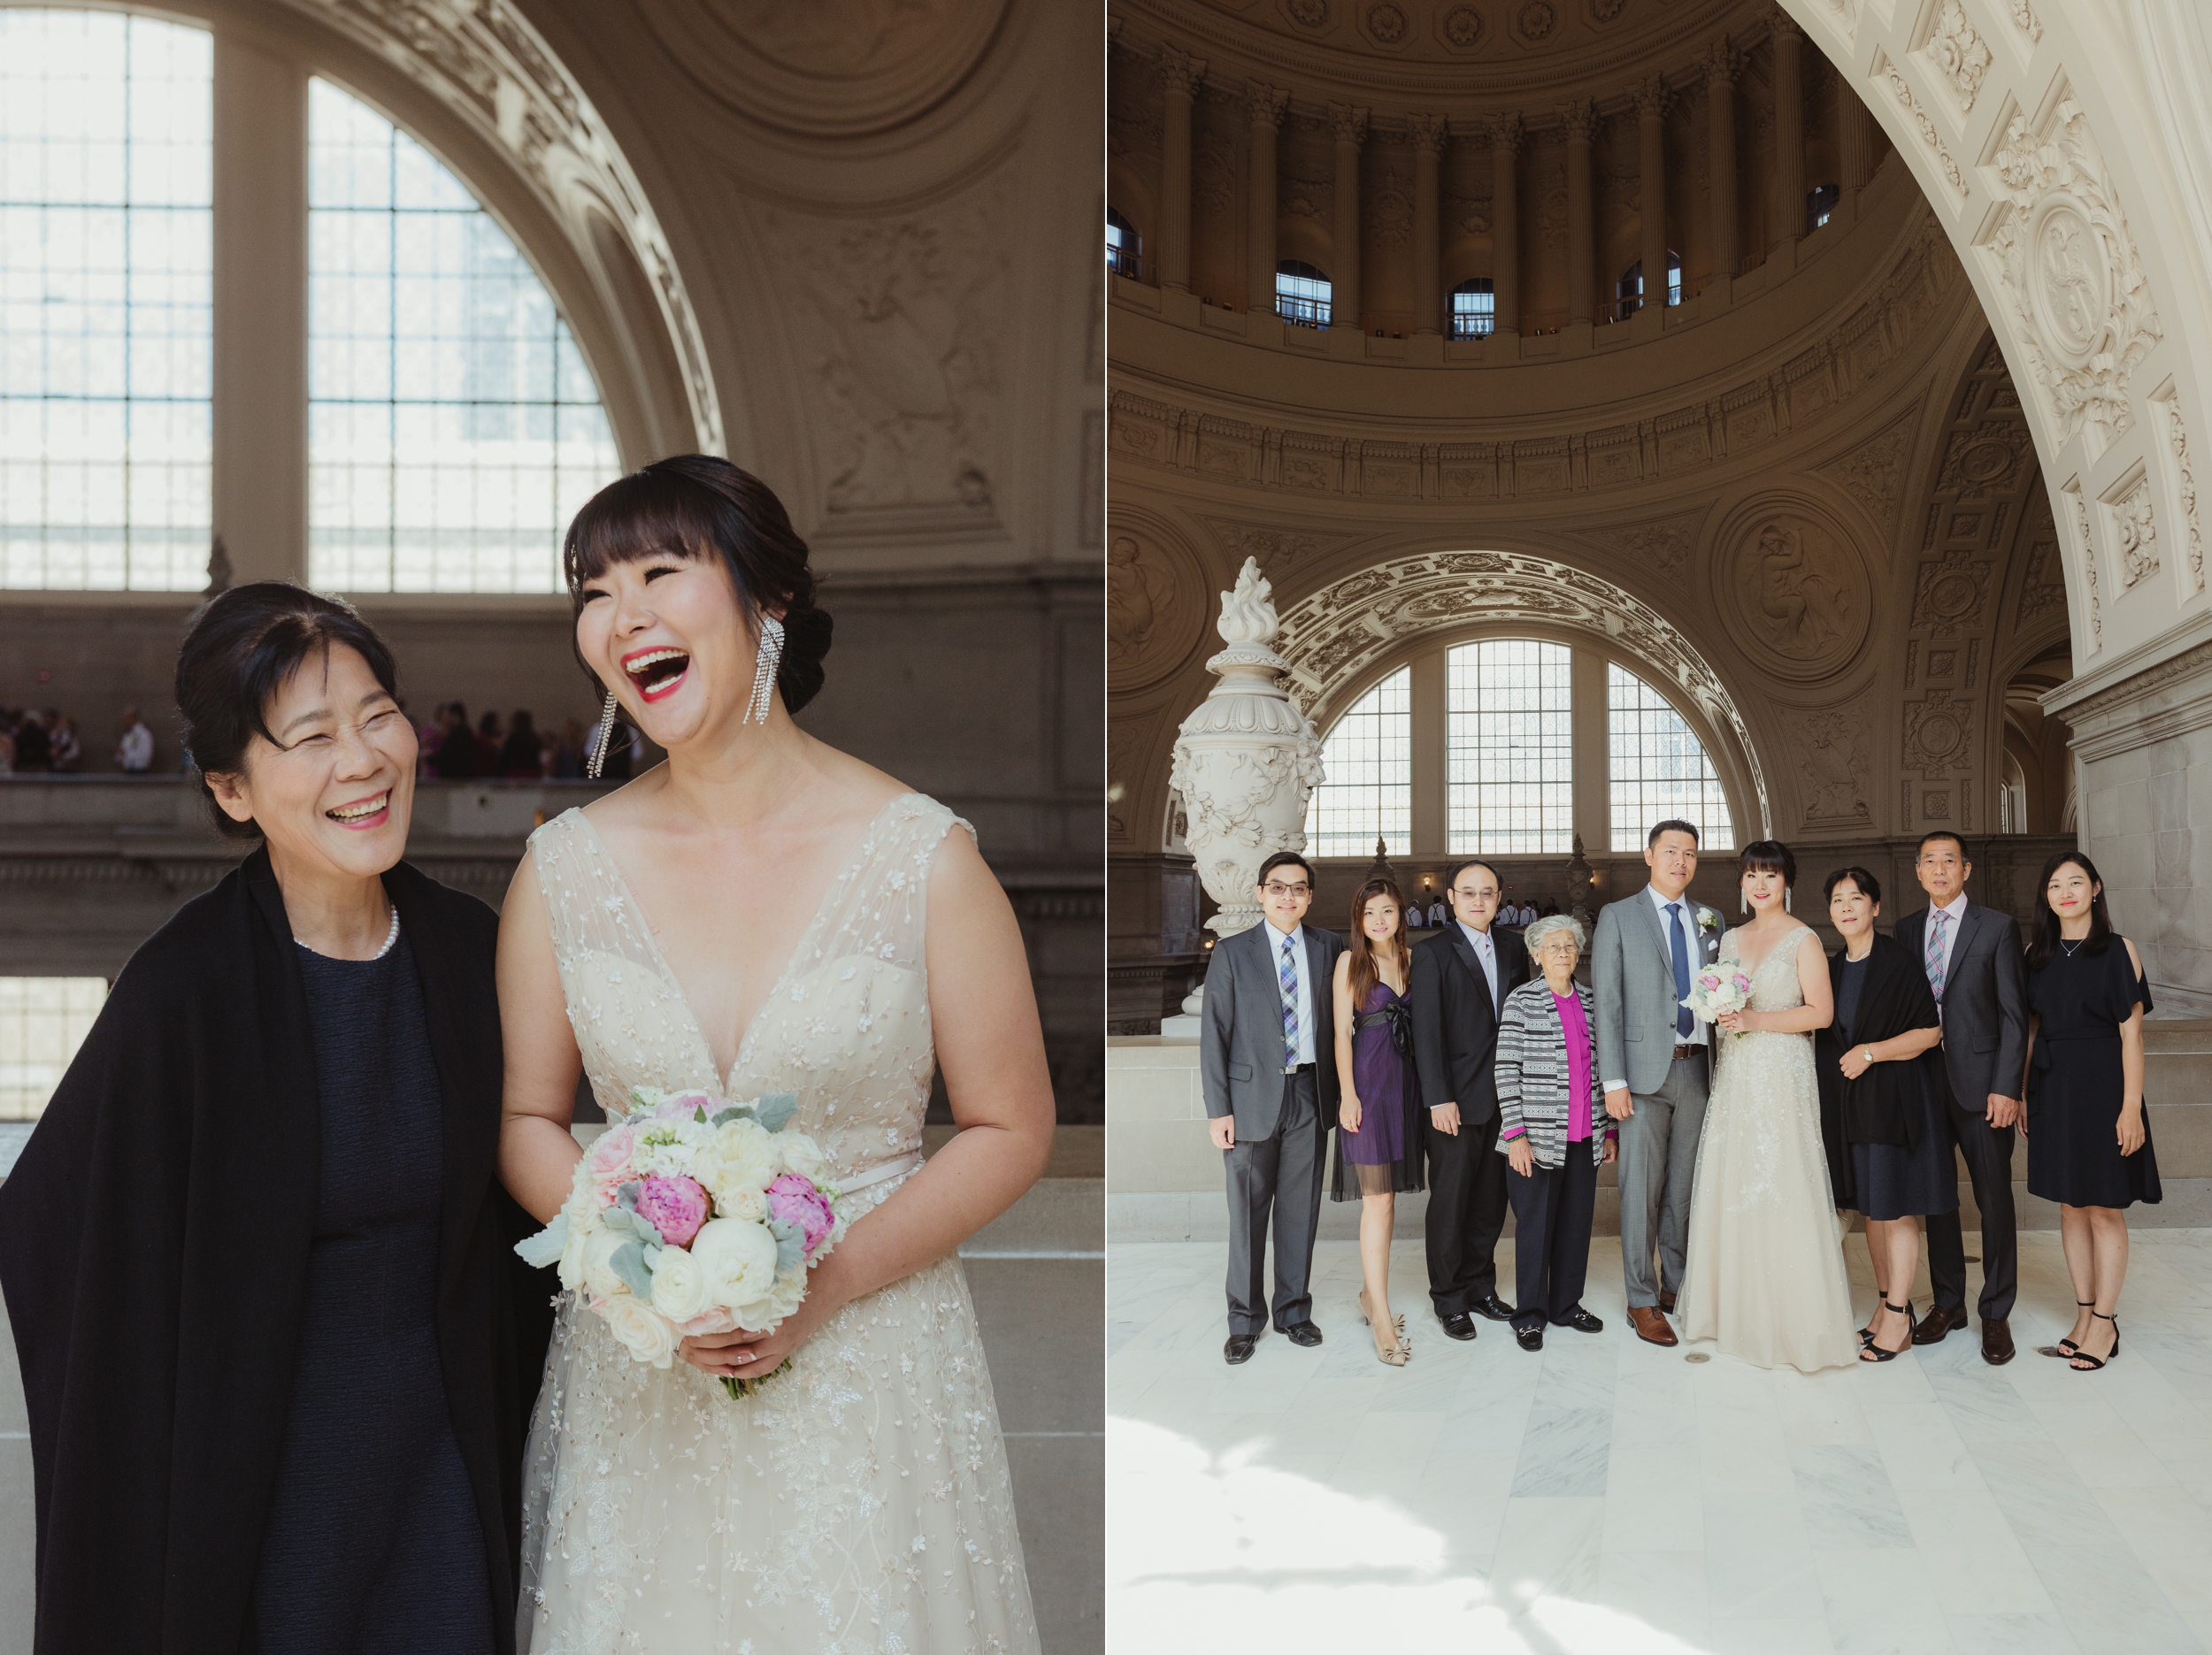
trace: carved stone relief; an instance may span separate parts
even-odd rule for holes
[[[1279,580],[1290,572],[1331,553],[1348,542],[1347,537],[1321,537],[1271,525],[1256,525],[1209,517],[1201,517],[1231,562],[1240,566],[1247,558],[1255,559],[1271,580]]]
[[[2071,440],[2085,419],[2105,441],[2131,425],[2127,393],[2129,376],[2162,333],[2146,274],[2121,211],[2111,180],[2079,104],[2065,96],[2039,134],[2016,112],[1993,164],[2003,184],[2007,210],[1985,245],[2002,291],[2014,310],[2032,376],[2046,395],[2061,444]]]
[[[1672,518],[1638,522],[1584,531],[1578,537],[1589,544],[1670,576],[1682,570],[1695,542],[1696,533],[1706,513],[1701,510]]]
[[[1971,430],[1954,433],[1947,448],[1936,487],[1940,492],[1954,492],[1965,498],[2011,493],[2017,486],[2025,468],[2033,463],[2032,434],[2024,423],[2017,418],[1986,419]]]
[[[2201,590],[2205,584],[2203,548],[2198,513],[2197,492],[2192,458],[2187,447],[2187,433],[2177,395],[2170,395],[2158,404],[2163,416],[2168,448],[2174,461],[2177,487],[2185,537],[2187,566],[2193,590]]]
[[[1970,112],[1993,57],[1990,50],[1975,31],[1958,0],[1943,0],[1921,56],[1928,63],[1934,79],[1952,94],[1962,117]]]
[[[1924,698],[1905,702],[1903,734],[1903,768],[1918,770],[1924,778],[1933,780],[1947,773],[1971,769],[1974,747],[1973,724],[1976,710],[1971,698],[1955,698],[1951,690],[1937,688]]]
[[[2048,538],[2038,538],[2031,547],[2019,607],[2020,619],[2025,623],[2064,609],[2066,601],[2062,564],[2055,529],[2048,532]]]
[[[1451,7],[1443,13],[1439,27],[1440,35],[1448,46],[1462,51],[1471,50],[1482,42],[1486,29],[1482,13],[1471,5],[1462,4]]]
[[[1822,473],[1843,484],[1877,522],[1886,527],[1893,521],[1903,487],[1916,417],[1908,415],[1845,456],[1820,469]]]
[[[2096,551],[2092,535],[2086,502],[2078,487],[2069,490],[2081,554],[2080,563],[2085,574],[2090,610],[2090,650],[2093,655],[2101,649],[2101,622]]]
[[[1110,688],[1118,695],[1148,688],[1184,665],[1200,638],[1205,606],[1205,585],[1202,573],[1180,549],[1162,538],[1130,526],[1115,525],[1109,540],[1107,619]]]
[[[2030,0],[2008,0],[2010,14],[2016,26],[2034,43],[2039,43],[2042,34],[2042,27]]]
[[[2112,528],[2124,590],[2130,588],[2161,567],[2148,476],[2139,477],[2132,487],[2110,505]]]
[[[1960,550],[1948,553],[1939,561],[1924,563],[1919,571],[1911,624],[1914,627],[1929,629],[1939,638],[1979,624],[1985,609],[1992,563]]]
[[[1970,192],[1958,165],[1943,142],[1933,123],[1919,102],[1897,66],[1884,57],[1877,71],[1912,121],[1934,157],[1939,171],[1961,203]]]
[[[1795,738],[1798,777],[1805,805],[1804,825],[1809,828],[1845,828],[1870,823],[1867,783],[1870,768],[1866,709],[1856,705],[1797,716]]]
[[[1713,567],[1714,596],[1729,631],[1766,670],[1786,678],[1815,678],[1839,668],[1853,657],[1867,634],[1871,601],[1870,582],[1857,551],[1839,527],[1809,507],[1780,505],[1755,512],[1717,548]]]

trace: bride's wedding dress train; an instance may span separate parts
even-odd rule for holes
[[[537,1655],[1023,1655],[1038,1645],[997,1413],[963,1267],[950,1255],[841,1310],[752,1398],[733,1402],[718,1382],[680,1360],[665,1370],[635,1363],[600,1321],[571,1302],[560,1316],[526,1459],[519,1648]],[[622,874],[585,816],[572,809],[531,839],[570,1017],[595,1096],[614,1113],[634,1087],[715,1090],[734,1100],[789,1091],[800,1100],[792,1125],[818,1141],[856,1219],[879,1204],[918,1166],[933,1054],[924,957],[926,888],[932,857],[957,818],[933,800],[909,793],[885,807],[838,877],[742,1044],[726,1082]]]
[[[1717,1069],[1696,1161],[1684,1280],[1678,1300],[1684,1340],[1717,1340],[1722,1351],[1763,1368],[1788,1365],[1807,1372],[1855,1362],[1858,1351],[1839,1228],[1823,1143],[1811,1035],[1757,1031],[1734,1037],[1715,1028]],[[1770,1013],[1801,1008],[1797,955],[1814,933],[1801,930],[1778,942],[1754,971],[1750,1009]],[[1732,931],[1723,941],[1721,962],[1737,962],[1740,932]]]

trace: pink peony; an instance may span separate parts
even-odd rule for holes
[[[827,1199],[820,1193],[811,1180],[800,1175],[787,1173],[777,1177],[768,1187],[766,1193],[770,1214],[802,1229],[806,1253],[810,1257],[822,1238],[834,1228],[835,1217]]]
[[[1699,979],[1700,985],[1709,991],[1718,988],[1720,980],[1717,975],[1709,972],[1701,976]]]
[[[710,1117],[725,1105],[711,1093],[700,1091],[680,1093],[664,1100],[653,1112],[656,1120],[692,1120],[698,1110],[703,1107]]]
[[[600,1136],[587,1153],[588,1176],[596,1186],[603,1206],[611,1200],[619,1185],[631,1178],[631,1156],[636,1129],[627,1126],[614,1126]]]
[[[687,1176],[655,1174],[644,1179],[636,1199],[636,1214],[655,1225],[666,1244],[687,1247],[710,1215],[711,1203],[703,1185]]]

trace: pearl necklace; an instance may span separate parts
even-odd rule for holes
[[[396,906],[393,905],[387,936],[375,954],[370,957],[370,961],[380,960],[387,955],[395,946],[399,935],[400,926]],[[303,941],[295,939],[298,946],[319,957],[335,957],[321,955]]]

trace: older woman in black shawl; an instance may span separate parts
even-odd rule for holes
[[[1835,1020],[1815,1038],[1824,1130],[1837,1205],[1855,1207],[1867,1220],[1868,1244],[1880,1303],[1863,1336],[1862,1360],[1890,1361],[1909,1344],[1913,1327],[1909,1295],[1917,1261],[1920,1216],[1955,1210],[1957,1195],[1948,1142],[1935,1112],[1937,1099],[1923,1057],[1940,1041],[1940,1024],[1925,975],[1907,948],[1874,930],[1882,893],[1874,875],[1856,866],[1831,873],[1825,882],[1831,917],[1844,942],[1829,961]]]
[[[177,666],[178,701],[220,827],[263,843],[211,892],[191,901],[134,954],[0,1194],[0,1273],[24,1375],[35,1475],[38,1655],[105,1651],[493,1655],[512,1650],[520,1440],[545,1327],[511,1305],[504,1198],[494,1182],[502,1080],[492,911],[403,863],[418,743],[397,704],[391,653],[349,607],[270,581],[222,594],[196,617]]]

